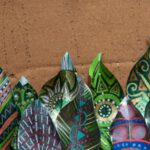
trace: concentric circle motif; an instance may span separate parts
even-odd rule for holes
[[[135,126],[134,126],[131,132],[132,136],[132,138],[137,139],[144,139],[144,138],[146,135],[147,131],[145,126],[137,125]]]
[[[96,118],[99,120],[97,121],[104,122],[111,122],[115,117],[117,113],[117,106],[116,108],[115,103],[114,101],[109,99],[106,99],[101,101],[97,101],[99,102],[95,104],[96,112]]]
[[[127,139],[128,135],[128,132],[126,127],[125,126],[121,126],[116,128],[113,130],[112,136],[113,134],[113,139],[117,142],[122,140]]]
[[[99,115],[104,118],[108,118],[111,114],[112,113],[112,109],[110,105],[106,104],[102,105],[101,104],[99,108],[98,112],[99,110]]]

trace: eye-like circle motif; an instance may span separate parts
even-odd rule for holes
[[[100,106],[98,112],[99,110],[99,115],[104,118],[108,118],[111,114],[112,113],[112,109],[110,105],[106,104]]]
[[[111,122],[115,117],[117,113],[117,107],[115,106],[115,102],[113,100],[107,99],[105,100],[99,101],[99,102],[95,104],[96,115],[97,121],[102,122]]]
[[[113,140],[118,141],[123,141],[121,140],[127,139],[128,135],[127,128],[125,126],[121,126],[119,127],[118,127],[114,129],[112,134],[113,136]]]
[[[132,136],[132,138],[137,139],[143,139],[146,135],[147,131],[145,126],[135,125],[137,126],[134,126],[131,132]]]

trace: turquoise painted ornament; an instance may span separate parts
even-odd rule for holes
[[[127,93],[129,96],[132,102],[140,112],[143,116],[144,118],[145,113],[145,109],[147,105],[150,100],[150,47],[149,47],[146,52],[134,66],[131,71],[127,82]]]
[[[63,57],[61,65],[61,70],[56,77],[55,77],[46,83],[42,88],[40,93],[40,97],[43,103],[49,110],[50,115],[53,121],[63,144],[64,149],[71,150],[91,150],[89,149],[95,150],[99,149],[100,140],[99,139],[100,135],[96,121],[96,119],[94,113],[93,105],[92,100],[92,95],[89,89],[85,83],[83,83],[83,82],[77,73],[72,62],[70,55],[67,52]]]

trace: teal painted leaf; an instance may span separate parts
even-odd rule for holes
[[[150,47],[149,47],[146,52],[137,63],[136,63],[132,69],[128,78],[127,85],[127,93],[129,96],[131,100],[136,107],[141,113],[144,117],[145,111],[146,106],[150,99]]]
[[[95,113],[100,132],[101,132],[101,148],[104,150],[108,150],[112,149],[112,146],[110,138],[109,130],[110,126],[118,111],[117,108],[120,103],[120,102],[123,97],[123,91],[119,83],[115,77],[104,65],[102,61],[102,55],[100,52],[95,59],[93,61],[89,69],[89,73],[91,80],[90,88],[94,96],[93,101],[95,109]]]

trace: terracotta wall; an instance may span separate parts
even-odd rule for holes
[[[70,52],[78,70],[78,71],[82,76],[85,81],[87,81],[89,65],[94,57],[101,51],[104,55],[103,60],[106,65],[117,77],[125,90],[125,84],[130,70],[134,64],[145,51],[147,47],[147,40],[150,34],[150,0],[29,0],[0,0],[0,65],[7,71],[14,85],[21,75],[25,75],[37,90],[50,78],[56,74],[59,69],[60,59],[66,50]]]

